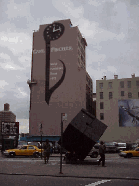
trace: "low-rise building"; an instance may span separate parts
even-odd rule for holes
[[[106,79],[105,75],[101,80],[97,80],[96,83],[96,117],[107,125],[108,127],[105,132],[101,139],[105,141],[110,141],[129,142],[133,142],[137,140],[138,139],[139,131],[139,77],[135,77],[135,74],[132,74],[131,78],[126,78],[118,79],[118,75],[114,75],[114,79]]]

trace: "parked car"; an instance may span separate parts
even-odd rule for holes
[[[137,149],[125,151],[121,151],[119,154],[119,156],[126,158],[137,157],[139,157],[139,147],[135,148]]]
[[[41,155],[41,149],[40,149],[37,147],[33,145],[23,145],[21,148],[17,149],[9,149],[4,151],[3,153],[4,155],[9,157],[22,156],[33,156],[37,158],[38,157]],[[42,148],[42,152],[44,151]]]
[[[60,146],[57,141],[56,143],[55,141],[55,145],[53,147],[53,153],[60,153]]]
[[[132,143],[132,149],[137,149],[135,148],[139,147],[139,144],[135,143]]]
[[[93,147],[88,155],[89,156],[92,158],[97,158],[99,154],[99,145],[101,144],[98,143],[93,146],[95,147]]]
[[[117,143],[115,142],[105,142],[106,150],[106,152],[117,152]]]
[[[117,143],[116,147],[117,145],[117,150],[118,152],[123,151],[127,149],[126,143]]]

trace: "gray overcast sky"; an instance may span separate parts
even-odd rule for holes
[[[108,79],[113,79],[115,73],[120,78],[130,78],[132,73],[139,77],[139,0],[50,0],[14,0],[1,0],[0,5],[0,82],[0,110],[3,110],[4,103],[8,102],[10,105],[10,110],[15,113],[17,117],[17,121],[20,121],[20,132],[28,132],[28,127],[30,91],[26,82],[31,76],[31,65],[32,43],[32,36],[33,30],[38,30],[40,25],[50,23],[56,20],[66,19],[70,19],[74,27],[78,25],[82,35],[86,38],[88,45],[86,51],[86,56],[87,70],[93,80],[93,90],[96,91],[96,80],[102,78],[105,74]]]

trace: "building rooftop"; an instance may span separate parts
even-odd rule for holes
[[[131,77],[128,79],[134,78],[139,78],[139,76],[135,77],[135,76],[134,72],[132,75],[131,73]],[[102,76],[104,77],[100,79],[103,80],[114,80],[112,79],[106,79],[106,76]],[[114,79],[118,79],[118,75],[114,75]],[[129,78],[120,78],[119,80],[123,79],[127,79]],[[98,80],[97,79],[97,81],[98,81]]]

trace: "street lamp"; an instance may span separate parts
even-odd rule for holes
[[[41,139],[41,160],[42,158],[42,122],[40,125],[40,129]]]
[[[63,142],[63,121],[66,121],[67,119],[67,114],[65,113],[61,113],[61,142],[60,155],[60,174],[64,174],[62,172],[62,156]]]

